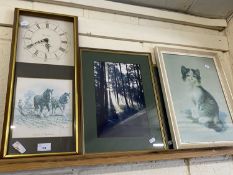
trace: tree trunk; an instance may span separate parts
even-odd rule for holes
[[[139,102],[140,98],[140,94],[139,90],[140,92],[139,87],[140,89],[139,85],[138,76],[136,70],[136,65],[133,65],[134,74],[135,78],[136,86],[137,84],[137,90],[136,88],[137,95],[139,99],[139,100],[136,101],[137,103],[138,108],[140,108],[140,103]]]
[[[118,85],[116,73],[116,66],[114,63],[114,76],[116,87],[116,92],[117,102],[119,106],[119,102],[118,89]]]
[[[108,97],[108,66],[106,62],[104,63],[105,65],[104,69],[105,67],[104,82],[104,112],[105,112],[104,116],[104,120],[107,121],[108,119],[108,113],[109,109],[108,104],[109,106],[108,102],[109,104]]]
[[[126,95],[124,82],[123,77],[123,75],[121,69],[121,65],[119,62],[120,72],[121,78],[123,89],[123,94],[127,108],[129,109],[129,106]]]
[[[99,103],[100,109],[99,116],[97,116],[98,118],[98,120],[97,120],[99,128],[101,127],[101,129],[104,122],[105,116],[104,118],[105,114],[105,66],[104,62],[101,62],[100,65],[100,72],[99,70],[100,79],[99,77],[100,83],[100,89],[99,93],[103,95],[102,97],[98,99],[100,104]]]
[[[132,91],[131,93],[130,83],[128,70],[127,63],[126,65],[127,78],[128,86],[129,95],[130,99],[131,105],[134,109],[134,106],[132,98]]]
[[[145,103],[143,89],[141,82],[142,81],[139,69],[141,68],[137,65],[136,66],[137,75],[139,84],[140,99],[140,104],[144,105],[142,106],[145,107]]]

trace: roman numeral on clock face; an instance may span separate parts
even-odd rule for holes
[[[65,49],[61,47],[59,49],[60,51],[65,52]]]
[[[59,26],[54,26],[56,27],[52,30],[56,31],[56,30],[58,27]]]
[[[33,44],[30,44],[25,47],[28,49],[32,48]]]
[[[39,30],[40,28],[39,24],[36,24],[36,26]]]
[[[63,32],[65,33],[58,34],[61,36],[65,35],[67,33]]]
[[[34,53],[34,56],[37,56],[39,52],[37,49]]]
[[[25,37],[22,39],[31,40],[31,38],[29,37]]]

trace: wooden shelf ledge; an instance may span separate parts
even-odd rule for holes
[[[138,152],[117,153],[101,154],[72,155],[60,156],[34,157],[20,158],[0,159],[0,172],[8,172],[36,170],[42,169],[61,168],[67,167],[88,166],[106,164],[112,164],[129,163],[146,161],[167,160],[180,159],[187,158],[204,157],[208,156],[233,155],[233,147],[224,147],[226,148],[220,147],[222,148],[202,149],[175,150],[162,151]]]

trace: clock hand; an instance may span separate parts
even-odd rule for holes
[[[49,40],[48,39],[44,42],[46,42],[45,45],[45,46],[48,51],[48,53],[51,46],[48,42]]]
[[[40,40],[28,45],[27,48],[30,48],[35,45],[40,43],[44,42],[48,43],[48,38],[43,38],[45,39]]]
[[[49,39],[47,38],[42,39],[44,40],[44,42],[48,43]]]
[[[50,44],[46,43],[45,46],[49,53],[49,48],[51,47]]]

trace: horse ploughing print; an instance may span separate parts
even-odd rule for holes
[[[49,137],[68,137],[72,136],[72,125],[73,121],[72,106],[72,80],[60,80],[50,79],[28,78],[23,78],[19,77],[17,80],[16,92],[14,110],[14,116],[11,128],[12,128],[12,138]]]

